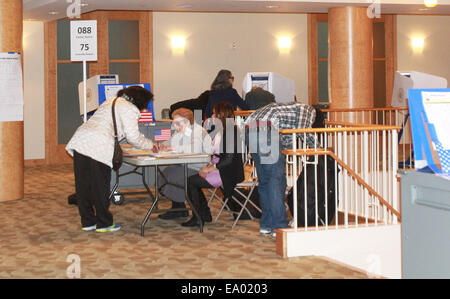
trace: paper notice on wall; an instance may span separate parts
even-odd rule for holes
[[[0,121],[23,121],[23,91],[22,74],[21,57],[19,53],[0,53]]]
[[[118,90],[119,91],[123,89],[123,85],[108,85],[104,87],[105,89],[105,99],[108,99],[117,97]]]

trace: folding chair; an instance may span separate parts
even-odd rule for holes
[[[252,221],[256,218],[252,214],[247,207],[248,204],[252,205],[255,209],[261,213],[261,209],[250,199],[252,195],[258,185],[258,182],[256,174],[256,170],[250,159],[248,159],[244,167],[244,174],[245,178],[243,182],[240,183],[235,186],[234,191],[244,198],[244,202],[242,202],[233,195],[230,197],[223,200],[220,198],[222,206],[214,221],[215,224],[225,208],[229,211],[231,215],[237,215],[231,227],[234,228],[241,216],[244,211],[246,211]],[[240,211],[233,211],[228,207],[228,203],[231,199],[240,206]],[[243,192],[244,190],[248,191],[247,195]],[[209,199],[212,200],[213,196]]]

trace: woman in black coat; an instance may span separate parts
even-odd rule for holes
[[[224,198],[230,197],[233,193],[235,186],[244,180],[244,172],[243,168],[242,155],[239,151],[241,144],[241,136],[239,130],[236,126],[229,126],[227,129],[227,118],[234,125],[234,110],[232,105],[227,102],[219,102],[214,107],[213,119],[217,121],[215,124],[216,129],[212,132],[213,144],[213,151],[214,155],[210,164],[201,168],[198,174],[189,177],[187,183],[188,195],[192,203],[198,211],[202,222],[212,222],[212,217],[206,199],[201,189],[204,188],[215,188],[222,187]],[[181,226],[199,226],[199,220],[194,214],[190,219]],[[227,134],[234,134],[233,144],[227,144]]]
[[[234,78],[232,74],[229,70],[220,70],[212,84],[207,105],[206,108],[206,118],[210,118],[213,113],[213,108],[215,104],[223,101],[231,103],[235,111],[239,106],[241,110],[249,110],[248,106],[238,93],[233,87]]]

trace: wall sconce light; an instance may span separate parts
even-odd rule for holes
[[[424,3],[426,7],[435,7],[437,4],[437,0],[424,0]]]
[[[292,42],[290,37],[279,37],[278,40],[278,45],[279,49],[289,49],[291,48],[291,44]]]
[[[424,45],[424,38],[420,37],[413,37],[411,43],[413,49],[415,50],[419,50],[423,49]]]
[[[184,49],[185,47],[185,38],[180,36],[174,36],[176,37],[172,37],[171,40],[172,49]]]

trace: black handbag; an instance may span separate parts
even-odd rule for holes
[[[117,98],[113,101],[112,108],[112,115],[114,130],[114,151],[112,160],[113,170],[117,171],[121,166],[123,162],[123,153],[118,138],[117,127],[115,113],[115,105]]]

